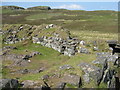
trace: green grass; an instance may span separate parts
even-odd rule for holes
[[[10,12],[2,10],[5,11],[1,14],[3,14],[3,23],[16,24],[27,24],[36,25],[45,24],[49,24],[54,23],[52,24],[57,24],[68,29],[72,31],[84,31],[82,30],[90,31],[97,31],[105,33],[108,32],[112,33],[116,33],[118,32],[117,28],[118,20],[117,22],[118,17],[117,15],[118,13],[114,11],[91,11],[71,10],[42,10],[44,11],[38,10],[28,10],[8,11]],[[7,13],[4,13],[5,12]]]
[[[82,71],[81,70],[77,65],[82,62],[88,62],[90,63],[93,59],[94,61],[95,56],[93,55],[91,55],[91,58],[84,54],[80,54],[70,57],[62,55],[58,52],[50,48],[44,47],[40,45],[36,44],[32,44],[31,42],[31,44],[24,46],[19,47],[21,46],[19,46],[18,50],[14,50],[10,52],[13,53],[20,54],[24,54],[26,49],[29,51],[27,52],[37,51],[42,53],[42,55],[38,55],[32,58],[31,59],[31,63],[28,65],[24,67],[13,67],[14,70],[12,71],[22,69],[28,68],[26,69],[36,69],[40,67],[46,67],[46,70],[44,72],[36,74],[32,74],[20,75],[17,74],[13,75],[9,73],[8,74],[6,70],[3,72],[6,72],[5,77],[13,78],[20,77],[20,81],[29,80],[33,80],[37,81],[41,80],[41,76],[46,75],[46,74],[51,75],[55,73],[59,73],[63,75],[63,74],[67,73],[65,74],[70,74],[70,73],[78,75],[82,75]],[[72,66],[75,68],[72,70],[59,70],[59,67],[63,65],[64,65],[67,64]],[[9,62],[3,62],[7,64],[8,66]]]
[[[107,84],[103,83],[102,83],[97,87],[100,88],[107,88]]]
[[[62,14],[60,13],[43,13],[39,14],[31,15],[25,18],[28,20],[32,20],[43,19],[48,19],[54,16],[58,16]]]
[[[9,9],[2,9],[4,10],[0,9],[0,14],[12,13],[11,12],[13,11]]]

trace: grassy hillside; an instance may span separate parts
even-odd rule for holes
[[[2,20],[4,25],[5,23],[12,24],[29,24],[34,25],[49,24],[54,23],[52,24],[57,24],[69,29],[69,30],[74,31],[84,31],[82,30],[97,31],[104,32],[117,33],[117,25],[118,21],[117,20],[118,16],[116,11],[87,11],[75,10],[77,11],[71,10],[41,10],[21,10],[13,11],[15,10],[10,11],[10,10],[3,9],[3,14],[2,12],[3,18]]]

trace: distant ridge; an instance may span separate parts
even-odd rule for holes
[[[35,6],[37,7],[32,7],[26,9],[33,10],[50,10],[52,9],[48,6]]]
[[[15,6],[0,6],[0,10],[2,7],[2,9],[6,9],[17,10],[24,10],[24,8],[23,7]]]

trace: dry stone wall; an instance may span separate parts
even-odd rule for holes
[[[61,28],[58,26],[51,24],[50,25],[36,26],[24,25],[20,25],[12,27],[6,30],[3,30],[3,37],[4,35],[3,42],[6,44],[14,44],[18,42],[25,41],[23,40],[30,39],[32,37],[33,44],[34,43],[40,44],[47,47],[52,48],[65,55],[71,56],[76,54],[74,53],[84,53],[88,54],[89,52],[90,51],[85,48],[82,48],[78,47],[81,43],[83,46],[85,42],[83,41],[78,40],[77,38],[72,38],[70,35],[70,31],[66,32],[65,29]],[[48,33],[49,33],[49,29],[52,29],[50,28],[57,29],[59,29],[59,32],[62,34],[66,34],[66,35],[63,39],[58,32],[57,34],[55,29],[53,32],[49,34]],[[42,35],[39,35],[39,33],[41,33],[45,32],[48,31],[46,34]],[[37,35],[33,33],[37,32],[35,31],[39,31],[37,33]],[[6,24],[4,27],[7,26]],[[22,35],[20,34],[23,33]]]

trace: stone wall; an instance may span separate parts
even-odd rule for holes
[[[18,42],[25,41],[23,40],[30,39],[32,37],[33,44],[34,43],[40,44],[47,47],[52,48],[65,55],[71,56],[76,54],[74,53],[84,53],[88,54],[90,52],[85,48],[80,48],[79,46],[80,44],[84,45],[85,42],[77,39],[78,38],[74,38],[70,36],[70,32],[65,29],[55,25],[51,24],[49,25],[37,26],[23,25],[15,26],[16,29],[14,29],[14,27],[7,29],[8,30],[3,30],[3,37],[4,35],[3,42],[6,44],[14,44]],[[52,28],[55,29],[52,33],[48,34],[49,30],[50,29]],[[22,35],[23,37],[19,36],[21,35],[21,32],[26,35]],[[39,35],[39,33],[44,33],[41,35]],[[63,36],[62,38],[62,33],[63,34],[66,34],[64,35]],[[57,31],[61,32],[59,33],[57,33]],[[36,33],[37,30],[37,35]],[[58,28],[59,30],[57,30]],[[61,33],[61,35],[59,34]]]

